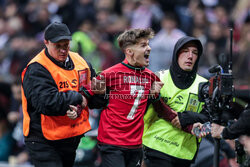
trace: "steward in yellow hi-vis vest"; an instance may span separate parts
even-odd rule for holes
[[[195,38],[186,36],[178,40],[175,46],[170,70],[167,70],[159,72],[160,79],[164,84],[161,90],[161,100],[150,105],[144,117],[144,125],[143,143],[145,151],[145,162],[147,166],[176,166],[189,167],[195,158],[199,147],[200,139],[190,133],[192,128],[192,124],[196,122],[205,122],[209,119],[206,114],[199,114],[202,110],[203,103],[199,102],[198,97],[199,83],[208,81],[197,74],[198,63],[199,59],[202,54],[202,46],[199,40]],[[174,126],[172,121],[178,117],[181,126],[180,129]]]
[[[178,158],[192,160],[197,150],[197,138],[193,135],[175,127],[171,123],[159,118],[154,110],[151,104],[144,118],[147,125],[151,123],[152,125],[144,129],[143,143],[145,146],[149,146],[155,149]],[[197,76],[193,84],[187,89],[181,90],[174,85],[168,70],[164,71],[162,76],[161,81],[169,84],[165,84],[161,90],[161,97],[164,99],[169,99],[165,101],[174,111],[178,112],[189,111],[196,112],[200,112],[202,108],[202,103],[199,102],[197,93],[198,91],[198,83],[207,81],[203,77]],[[146,120],[150,119],[154,118],[154,123],[146,122]]]
[[[23,133],[25,137],[25,145],[33,165],[37,167],[51,166],[56,167],[72,167],[74,163],[77,148],[81,139],[85,133],[91,130],[89,120],[89,114],[88,107],[93,108],[100,108],[95,105],[97,95],[102,94],[100,83],[102,80],[93,79],[96,75],[90,63],[86,62],[80,55],[69,50],[70,46],[71,34],[66,24],[55,22],[47,26],[44,33],[44,43],[46,47],[32,59],[22,73],[22,96],[23,118]],[[91,85],[94,91],[92,91],[90,85]]]

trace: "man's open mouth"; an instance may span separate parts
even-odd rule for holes
[[[144,58],[148,59],[149,58],[149,54],[145,54],[144,57]]]

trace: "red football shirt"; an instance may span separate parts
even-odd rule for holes
[[[159,79],[153,72],[146,68],[135,68],[128,65],[126,59],[124,62],[120,63],[109,68],[101,73],[105,78],[106,82],[106,86],[110,93],[104,97],[109,98],[109,102],[107,106],[102,110],[101,115],[98,131],[98,135],[97,139],[102,143],[114,145],[120,145],[129,146],[138,145],[142,144],[142,138],[144,123],[143,118],[147,105],[148,97],[152,83],[155,81],[160,81]]]

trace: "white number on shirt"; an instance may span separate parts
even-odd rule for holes
[[[130,95],[134,96],[137,92],[137,95],[135,99],[134,103],[127,117],[127,119],[131,120],[134,119],[134,116],[137,110],[139,103],[144,92],[144,86],[132,85],[130,85]]]

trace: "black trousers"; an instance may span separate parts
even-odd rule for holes
[[[102,160],[102,164],[101,167],[140,167],[143,155],[142,148],[134,149],[122,148],[117,146],[107,145],[98,145],[98,147],[100,151]]]
[[[44,166],[53,167],[72,167],[74,164],[74,162],[76,154],[76,150],[80,141],[80,138],[76,138],[71,142],[37,142],[27,141],[25,142],[27,150],[28,150],[31,160],[35,167],[46,167]]]
[[[146,166],[147,167],[190,167],[192,162],[192,161],[181,159],[167,155],[156,150],[155,150],[148,148],[144,148],[144,162]]]

